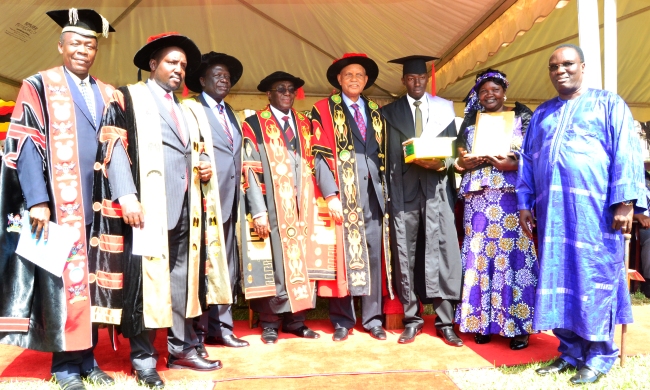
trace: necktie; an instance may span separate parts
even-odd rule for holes
[[[293,151],[294,150],[295,152],[295,135],[292,128],[291,127],[289,122],[290,118],[289,116],[283,116],[282,121],[283,119],[284,123],[283,129],[290,145]]]
[[[170,93],[166,93],[165,97],[169,102],[170,115],[176,127],[177,131],[184,146],[186,145],[186,143],[180,123],[176,113],[174,109],[174,102]]]
[[[416,101],[412,104],[416,107],[415,110],[415,133],[416,137],[420,137],[422,133],[423,129],[423,125],[422,112],[420,108],[418,107],[423,103],[420,101]]]
[[[355,110],[354,117],[355,121],[361,133],[362,137],[365,142],[366,138],[366,125],[362,115],[359,108],[358,104],[355,103],[350,106]]]
[[[93,124],[96,124],[96,119],[95,104],[94,99],[93,92],[90,88],[89,84],[82,80],[79,85],[80,92],[82,93],[88,109],[91,115],[93,120]]]
[[[224,107],[222,104],[217,104],[219,114],[218,118],[222,127],[223,128],[228,140],[229,141],[231,150],[233,149],[233,137],[228,125],[228,121],[226,119]]]

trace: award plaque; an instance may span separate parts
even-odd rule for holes
[[[510,153],[514,126],[514,111],[507,111],[495,113],[478,113],[471,154],[478,156],[489,156],[506,155]]]
[[[402,143],[405,163],[409,163],[417,159],[425,159],[444,158],[453,156],[455,151],[455,137],[429,137],[427,138],[412,138]]]

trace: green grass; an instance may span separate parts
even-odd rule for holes
[[[449,371],[447,375],[462,389],[480,389],[484,390],[493,389],[521,390],[550,389],[576,389],[569,382],[569,378],[574,375],[576,371],[568,371],[564,373],[542,377],[536,374],[535,370],[546,365],[551,362],[544,362],[510,367],[502,367],[490,369]],[[621,367],[618,360],[611,371],[596,383],[583,387],[592,390],[626,389],[646,389],[650,387],[650,354],[627,358],[626,367]]]

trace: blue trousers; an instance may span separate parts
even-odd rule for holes
[[[558,349],[561,354],[560,358],[579,369],[585,366],[587,366],[602,373],[607,373],[614,364],[618,356],[619,350],[613,339],[606,341],[592,341],[584,339],[572,331],[565,329],[557,328],[552,330],[554,334],[560,341],[560,345]]]
[[[76,351],[54,352],[52,357],[51,374],[57,378],[57,380],[62,380],[74,375],[80,375],[90,371],[98,366],[94,356],[93,351],[98,339],[98,324],[92,324],[92,333],[93,347],[85,350]]]

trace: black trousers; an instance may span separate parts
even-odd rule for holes
[[[190,226],[187,193],[186,195],[179,221],[173,229],[168,231],[170,278],[171,282],[172,318],[172,327],[168,329],[167,342],[170,355],[180,358],[189,357],[196,355],[195,348],[199,342],[193,327],[193,318],[185,318],[187,298],[187,281],[189,246],[189,230]],[[155,368],[158,357],[158,353],[153,345],[157,329],[150,329],[143,332],[129,339],[131,350],[131,359],[133,367],[138,370],[151,368]]]
[[[435,326],[439,328],[452,326],[454,317],[454,301],[440,298],[426,299],[424,280],[425,253],[426,237],[425,232],[426,196],[419,190],[417,195],[411,202],[405,202],[404,209],[404,216],[407,250],[409,265],[409,276],[411,289],[409,293],[409,299],[407,303],[403,304],[404,314],[403,324],[407,327],[413,327],[422,328],[424,322],[420,312],[420,302],[425,303],[431,302],[436,313]]]

